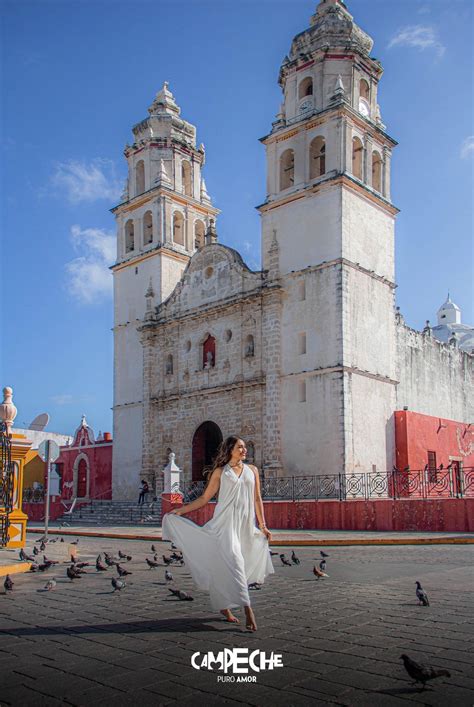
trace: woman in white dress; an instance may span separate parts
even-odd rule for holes
[[[265,524],[258,471],[254,466],[245,464],[246,452],[245,443],[239,437],[231,436],[222,443],[206,488],[199,498],[179,508],[174,509],[163,517],[162,528],[162,540],[171,540],[183,553],[184,559],[197,587],[209,593],[212,608],[220,611],[228,622],[240,623],[230,609],[244,606],[247,630],[254,631],[258,628],[250,602],[248,585],[252,583],[263,583],[266,576],[274,572],[268,545],[271,535]],[[202,527],[181,516],[204,506],[217,494],[218,498],[213,517]],[[259,526],[255,526],[255,515]]]

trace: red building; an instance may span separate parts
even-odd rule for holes
[[[65,500],[77,498],[78,502],[82,500],[105,499],[112,499],[112,449],[113,441],[110,433],[106,432],[95,439],[93,430],[87,423],[84,415],[76,431],[71,445],[61,447],[59,456],[54,467],[60,478],[60,489],[61,498]]]
[[[437,495],[459,496],[467,492],[466,483],[471,486],[474,466],[474,425],[404,410],[395,412],[396,458],[396,467],[403,473],[405,469],[408,477],[405,486],[406,495],[416,495],[422,491],[422,485],[425,489],[424,496],[429,490]]]

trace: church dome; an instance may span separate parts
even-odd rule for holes
[[[433,336],[443,343],[450,343],[459,347],[460,349],[469,353],[474,353],[474,327],[461,323],[461,309],[451,300],[449,292],[447,298],[437,312],[438,325],[432,328]]]
[[[449,293],[448,294],[447,299],[439,309],[437,313],[438,321],[438,325],[457,323],[461,323],[461,311],[459,307],[451,300]]]
[[[290,53],[290,60],[295,60],[300,54],[309,54],[319,49],[326,49],[330,47],[342,46],[347,49],[352,49],[366,55],[370,54],[373,44],[372,38],[356,25],[343,0],[321,0],[315,13],[311,18],[311,27],[299,34],[293,40]]]

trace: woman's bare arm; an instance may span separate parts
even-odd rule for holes
[[[250,465],[255,477],[255,511],[259,528],[260,528],[269,539],[271,535],[269,530],[266,527],[264,515],[264,510],[263,501],[261,495],[260,482],[258,470],[254,465]]]
[[[206,505],[218,492],[220,485],[220,480],[222,469],[218,468],[213,471],[209,483],[201,496],[190,503],[178,508],[170,512],[178,515],[182,515],[198,509]]]

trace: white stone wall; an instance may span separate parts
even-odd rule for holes
[[[396,325],[397,347],[397,377],[400,382],[397,388],[396,409],[401,410],[406,405],[410,411],[469,423],[474,421],[474,356],[460,350],[456,347],[442,343],[431,337],[407,327],[401,321]]]

